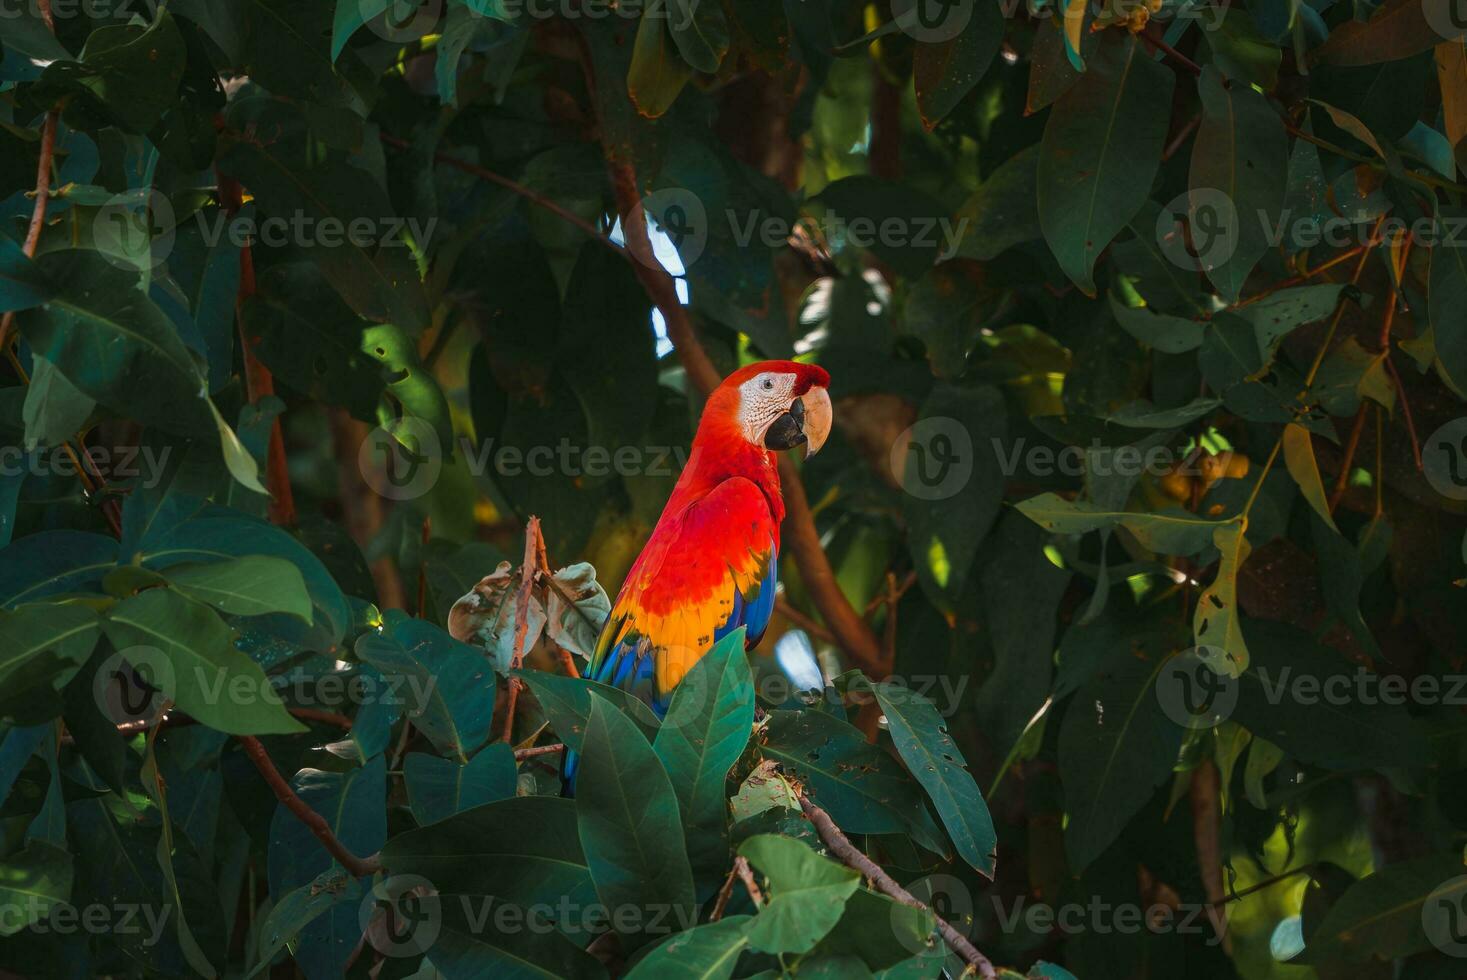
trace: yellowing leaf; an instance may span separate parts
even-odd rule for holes
[[[1236,676],[1245,670],[1249,661],[1249,653],[1242,634],[1237,599],[1237,574],[1252,550],[1245,537],[1247,522],[1244,518],[1219,526],[1213,535],[1213,542],[1221,554],[1216,580],[1200,595],[1194,617],[1194,641],[1198,646],[1207,645],[1223,649],[1227,655],[1227,662]]]
[[[1297,422],[1286,425],[1282,438],[1284,459],[1286,467],[1310,505],[1332,529],[1336,529],[1321,479],[1309,431]]]

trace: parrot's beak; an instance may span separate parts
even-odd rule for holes
[[[806,447],[806,458],[815,454],[825,442],[832,425],[832,407],[828,394],[824,388],[812,387],[807,393],[794,401],[788,410],[772,422],[764,434],[763,443],[767,449],[778,451],[788,450],[801,445]]]
[[[805,417],[804,430],[807,441],[806,458],[815,455],[824,444],[832,428],[833,416],[832,404],[827,389],[823,387],[812,387],[796,404],[803,404]]]

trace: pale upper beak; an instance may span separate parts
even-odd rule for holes
[[[833,421],[833,407],[827,390],[823,387],[812,387],[799,399],[804,407],[804,432],[806,436],[806,458],[815,455],[824,444],[831,430]]]

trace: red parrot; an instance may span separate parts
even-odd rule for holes
[[[730,374],[707,399],[687,463],[647,543],[626,577],[583,676],[634,693],[662,715],[677,684],[718,639],[740,626],[746,627],[746,648],[756,645],[767,628],[774,606],[783,504],[775,452],[805,445],[807,457],[820,449],[830,431],[832,419],[828,372],[818,366],[790,361],[761,361]],[[566,755],[566,779],[573,778],[575,760]]]

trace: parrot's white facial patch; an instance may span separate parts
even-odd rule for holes
[[[763,372],[746,381],[739,387],[740,401],[738,413],[738,421],[746,439],[756,445],[762,446],[766,432],[775,421],[788,410],[795,398],[794,391],[796,380],[795,374],[780,372]]]

